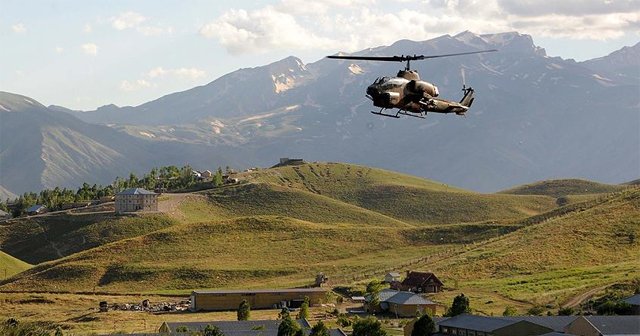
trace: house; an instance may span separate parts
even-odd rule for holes
[[[421,314],[428,313],[431,315],[435,315],[437,304],[415,293],[390,289],[383,289],[378,295],[378,299],[379,305],[375,306],[371,305],[372,298],[369,296],[365,297],[365,310],[372,313],[381,312],[387,312],[398,317],[411,317],[415,316],[419,313]]]
[[[416,293],[437,293],[442,290],[443,284],[436,276],[436,275],[430,272],[421,272],[407,271],[406,278],[402,282],[398,283],[392,283],[392,288],[404,291],[408,291]]]
[[[47,208],[43,205],[34,205],[25,210],[28,215],[34,215],[41,214],[47,211]]]
[[[327,290],[323,288],[298,288],[294,289],[273,289],[251,290],[219,290],[215,291],[203,290],[193,291],[191,295],[191,311],[213,311],[236,310],[243,300],[247,300],[252,309],[270,309],[280,307],[287,307],[298,308],[304,301],[305,297],[309,297],[310,305],[318,305],[325,302]]]
[[[133,212],[150,211],[158,211],[158,194],[141,188],[129,188],[115,195],[115,212],[118,214]]]
[[[383,282],[386,283],[400,282],[401,278],[401,277],[400,273],[396,272],[390,272],[385,275]]]
[[[163,322],[158,331],[162,334],[174,333],[188,335],[194,332],[202,331],[209,325],[216,325],[225,336],[253,336],[277,336],[279,326],[282,320],[250,320],[248,321],[222,321],[200,322]],[[304,329],[310,330],[311,326],[309,322],[305,319],[299,319],[295,321]],[[346,334],[339,329],[329,329],[330,336],[346,336]]]
[[[637,316],[579,316],[572,322],[565,327],[565,333],[573,334],[581,336],[605,336],[640,335],[640,318]]]
[[[631,306],[633,315],[640,315],[640,294],[636,294],[624,300],[624,302],[628,303]]]
[[[210,171],[208,170],[204,170],[206,171],[200,172],[201,177],[205,179],[211,179],[213,175],[214,174]]]
[[[6,220],[11,218],[12,216],[11,214],[2,210],[0,210],[0,220]]]
[[[437,336],[452,335],[498,336],[532,336],[543,335],[556,332],[550,328],[522,319],[507,319],[499,317],[489,317],[464,314],[441,320],[437,324]]]

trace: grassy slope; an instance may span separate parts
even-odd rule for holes
[[[0,280],[6,277],[10,277],[25,270],[29,269],[32,266],[10,255],[0,251]]]
[[[97,213],[99,214],[76,214],[70,215],[64,214],[21,220],[9,226],[0,226],[0,245],[3,250],[21,259],[34,264],[55,259],[111,242],[148,233],[175,224],[175,221],[163,215],[149,215],[142,217],[119,217],[112,214]]]
[[[244,177],[249,181],[264,182],[292,188],[306,190],[383,214],[414,225],[421,225],[501,220],[525,217],[546,211],[556,206],[554,200],[545,196],[523,196],[484,194],[475,193],[440,183],[384,170],[345,164],[320,163],[271,169],[248,174]]]
[[[579,291],[604,284],[625,281],[640,277],[640,241],[635,237],[640,237],[640,190],[625,192],[586,210],[575,212],[524,228],[483,245],[475,247],[455,257],[426,266],[439,272],[446,278],[459,280],[462,287],[495,291],[509,298],[547,303],[558,303]]]
[[[558,197],[572,195],[586,195],[608,193],[620,191],[628,188],[622,185],[610,185],[586,180],[576,179],[562,179],[558,180],[553,180],[541,181],[529,184],[522,185],[499,192],[505,194],[528,195],[545,195],[557,198]]]
[[[530,284],[535,281],[555,286],[560,297],[582,286],[617,280],[634,268],[628,262],[637,256],[636,245],[620,250],[608,247],[614,243],[608,232],[623,232],[617,239],[622,241],[629,228],[634,232],[637,219],[637,195],[627,191],[628,199],[610,198],[598,206],[518,230],[522,217],[553,208],[555,199],[545,196],[493,195],[477,194],[421,179],[379,170],[344,164],[313,164],[296,167],[285,167],[250,173],[242,177],[250,183],[203,192],[206,197],[190,198],[180,206],[180,223],[170,222],[166,225],[137,231],[129,237],[37,266],[1,285],[0,289],[93,290],[117,292],[164,291],[187,292],[194,288],[215,288],[282,287],[308,284],[318,271],[322,271],[346,283],[356,280],[353,275],[372,276],[393,268],[437,269],[450,284],[454,278],[467,288],[473,287],[491,294],[492,301],[503,302],[509,297],[525,299],[540,295],[542,288]],[[455,255],[436,263],[406,264],[446,250]],[[512,278],[518,279],[520,286],[508,285]],[[609,279],[602,276],[604,271],[609,271]],[[595,281],[576,280],[579,276]],[[494,240],[488,244],[480,243],[490,238]],[[498,294],[493,293],[493,286],[500,289]],[[496,221],[504,224],[485,223]]]

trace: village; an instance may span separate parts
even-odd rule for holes
[[[288,323],[310,335],[352,336],[387,335],[372,333],[359,333],[359,328],[383,330],[383,324],[389,335],[419,335],[510,336],[552,336],[565,335],[592,336],[637,335],[640,318],[640,293],[624,299],[633,316],[576,315],[559,313],[555,316],[541,316],[543,311],[517,317],[506,307],[503,316],[471,315],[469,298],[439,279],[438,275],[426,270],[395,270],[367,283],[365,290],[343,288],[332,281],[331,274],[319,273],[308,286],[294,288],[222,289],[192,288],[190,296],[157,301],[144,300],[140,302],[114,301],[101,301],[95,311],[99,313],[122,312],[133,314],[150,314],[161,317],[163,322],[155,328],[156,332],[134,333],[138,335],[246,335],[282,336],[282,326]],[[167,187],[181,176],[167,178],[155,177],[155,188],[146,189],[133,183],[115,193],[91,200],[67,203],[52,211],[42,204],[31,205],[20,218],[36,218],[66,213],[71,214],[99,212],[122,216],[142,216],[159,212],[160,197],[174,193],[190,193],[194,191],[228,187],[244,184],[243,175],[260,169],[255,167],[238,173],[228,167],[224,173],[221,168],[214,172],[182,169],[189,182],[186,188],[171,189]],[[198,314],[205,312],[231,312],[238,311],[238,320],[230,320],[227,316],[219,320],[201,320]],[[281,158],[274,167],[295,166],[305,164],[303,159]],[[456,293],[452,303],[435,300],[434,295],[444,292]],[[10,212],[15,211],[16,203],[7,203],[9,212],[0,212],[7,225],[13,220]],[[251,319],[248,311],[261,312],[258,319]],[[428,325],[429,333],[422,333],[423,323]],[[318,327],[327,333],[314,333]],[[212,328],[220,334],[210,333]]]

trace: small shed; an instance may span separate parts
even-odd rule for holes
[[[397,272],[390,272],[385,275],[383,282],[388,283],[396,282],[400,282],[401,278],[401,274]]]
[[[207,170],[200,172],[201,177],[207,179],[208,179],[212,178],[213,174],[210,170]]]
[[[25,210],[28,215],[35,215],[40,214],[46,212],[47,208],[43,205],[34,205]]]

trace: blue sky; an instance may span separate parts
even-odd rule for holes
[[[26,0],[0,0],[0,90],[27,95],[46,105],[53,104],[75,109],[90,110],[106,104],[138,105],[166,94],[202,85],[239,68],[260,66],[291,55],[299,56],[304,62],[313,62],[328,54],[390,44],[399,39],[425,40],[445,34],[454,34],[467,30],[477,33],[494,33],[514,30],[532,35],[536,44],[546,49],[549,55],[582,60],[603,56],[626,45],[632,45],[640,41],[640,0],[567,0],[563,1],[501,0],[329,0],[199,1],[138,0],[134,1]]]

